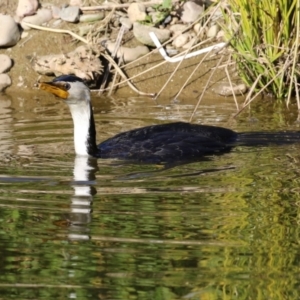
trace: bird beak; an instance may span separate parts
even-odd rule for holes
[[[39,83],[39,89],[44,90],[53,94],[63,99],[67,99],[69,95],[69,94],[66,89],[63,85],[57,82],[58,83],[48,82],[43,82]]]

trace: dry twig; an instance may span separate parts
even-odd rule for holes
[[[201,95],[200,96],[198,101],[190,117],[189,122],[191,122],[199,106],[201,101],[202,101],[204,94],[207,89],[208,84],[209,84],[212,77],[214,73],[217,68],[215,68],[211,73],[208,79]],[[217,67],[218,67],[223,59],[224,55],[222,55],[218,62]]]

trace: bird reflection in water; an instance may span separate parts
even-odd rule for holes
[[[70,209],[70,213],[66,215],[64,220],[57,221],[55,224],[61,227],[68,227],[69,229],[68,238],[72,240],[86,240],[90,239],[89,232],[87,226],[91,221],[92,204],[94,195],[96,194],[95,183],[95,174],[98,169],[97,165],[97,161],[95,158],[87,156],[76,156],[74,163],[74,172],[73,170],[74,179],[71,184],[74,190],[74,194],[71,198]]]

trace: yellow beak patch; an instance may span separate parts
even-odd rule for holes
[[[69,95],[68,91],[64,88],[64,86],[58,83],[46,82],[42,82],[40,83],[39,84],[39,89],[46,91],[55,95],[63,99],[67,99]]]

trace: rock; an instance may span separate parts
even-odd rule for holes
[[[19,0],[16,12],[17,17],[21,18],[35,14],[37,10],[39,5],[38,0]]]
[[[86,14],[80,15],[79,20],[81,22],[93,22],[101,20],[103,20],[105,16],[105,14],[102,10],[101,12],[93,14]]]
[[[9,56],[8,56],[4,54],[0,54],[0,73],[3,73],[7,71],[11,68],[12,64],[12,61]]]
[[[247,86],[243,83],[236,85],[234,83],[232,89],[229,83],[224,83],[220,82],[222,83],[215,84],[212,90],[214,92],[217,94],[224,96],[230,96],[234,94],[236,95],[245,94],[247,91]]]
[[[70,0],[69,5],[72,6],[76,6],[81,7],[83,5],[82,0]]]
[[[149,16],[151,16],[152,22],[154,24],[158,24],[163,21],[162,15],[161,12],[157,11],[155,12],[151,12],[150,11]]]
[[[0,14],[0,29],[1,27],[0,34],[0,47],[6,47],[15,45],[19,40],[21,35],[19,30],[18,25],[11,16],[7,15],[4,15]]]
[[[172,21],[172,17],[173,16],[169,15],[163,20],[163,24],[166,25],[171,23]]]
[[[131,22],[133,23],[137,21],[144,21],[147,15],[145,6],[141,3],[131,3],[127,10],[128,16]]]
[[[194,2],[190,1],[186,1],[188,2],[185,2],[181,10],[181,20],[186,23],[191,23],[197,20],[197,19],[204,11],[204,7],[199,5]]]
[[[124,26],[129,30],[132,29],[133,25],[133,23],[128,19],[130,18],[122,17],[120,19],[120,23]]]
[[[7,74],[0,74],[0,90],[1,92],[5,90],[7,87],[11,85],[11,79],[9,75]]]
[[[24,39],[28,37],[29,35],[28,31],[23,31],[21,34],[21,39]]]
[[[83,79],[89,80],[93,79],[93,76],[95,73],[100,74],[102,73],[103,67],[99,59],[92,51],[89,47],[85,46],[80,46],[73,51],[66,54],[58,54],[48,55],[36,58],[32,63],[34,70],[39,73],[45,75],[53,75],[58,76],[64,74],[73,74]]]
[[[138,46],[134,48],[130,48],[121,46],[118,50],[116,56],[119,60],[120,58],[124,61],[123,62],[127,63],[133,61],[142,56],[148,53],[149,53],[149,51],[148,47],[144,46]],[[105,44],[105,48],[111,53],[113,52],[115,47],[115,43],[113,42],[107,41]]]
[[[207,31],[207,37],[210,38],[215,38],[217,35],[219,31],[220,27],[216,24],[212,25]]]
[[[147,8],[146,6],[146,11],[147,13],[151,13],[156,11],[153,7],[149,6]]]
[[[161,44],[162,43],[163,43],[169,39],[171,35],[170,31],[166,29],[159,29],[154,27],[143,25],[137,22],[134,23],[133,32],[135,38],[143,44],[148,46],[155,47],[155,45],[149,35],[149,32],[154,32]]]
[[[179,35],[173,40],[172,44],[174,47],[179,48],[183,47],[189,40],[189,33],[184,33]]]
[[[61,9],[57,6],[53,6],[55,5],[51,6],[52,16],[54,19],[60,19],[60,13]]]
[[[187,29],[187,26],[183,24],[174,24],[170,26],[169,30],[174,33],[182,32]]]
[[[31,29],[30,27],[25,25],[23,22],[25,22],[36,25],[41,25],[45,23],[50,21],[52,18],[52,11],[48,9],[42,8],[43,9],[39,9],[36,14],[32,16],[28,16],[24,18],[23,19],[21,23],[22,28],[25,30],[29,30]]]
[[[165,49],[167,54],[170,56],[173,56],[178,54],[180,52],[172,46],[170,45],[166,45]]]
[[[170,23],[172,25],[177,24],[179,21],[178,17],[174,16],[176,17],[173,17]]]
[[[188,42],[184,45],[181,47],[184,49],[190,49],[194,44],[195,46],[195,43],[196,37],[192,35],[190,35],[189,38],[190,38],[189,42]]]
[[[207,32],[207,27],[203,27],[201,24],[197,23],[196,23],[193,28],[195,32],[200,39],[203,39],[205,36]]]
[[[224,30],[220,30],[217,34],[216,38],[219,40],[224,40],[225,34]]]
[[[70,6],[62,8],[59,15],[62,20],[69,22],[74,23],[79,21],[80,13],[80,8],[77,6]]]

